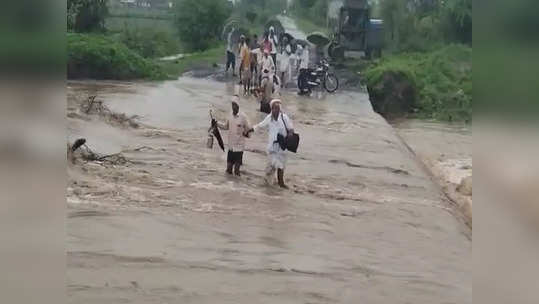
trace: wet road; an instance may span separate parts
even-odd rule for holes
[[[285,111],[291,116],[302,139],[298,153],[290,155],[286,175],[291,191],[263,185],[266,133],[255,134],[248,142],[243,177],[234,179],[223,174],[227,155],[217,149],[209,150],[205,146],[209,107],[213,108],[219,118],[225,118],[230,109],[228,98],[234,91],[234,85],[205,79],[182,78],[177,81],[161,83],[69,83],[68,128],[69,138],[86,137],[90,147],[103,153],[121,152],[129,161],[124,164],[102,165],[95,163],[80,163],[68,166],[67,287],[70,303],[332,303],[472,303],[470,230],[453,216],[451,207],[398,138],[392,127],[371,109],[367,94],[343,92],[320,99],[298,97],[290,92],[283,95]],[[136,115],[141,128],[119,127],[96,116],[86,116],[78,110],[77,102],[88,93],[95,93],[114,112]],[[240,106],[253,123],[263,119],[254,98],[241,98]]]

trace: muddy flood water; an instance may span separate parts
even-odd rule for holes
[[[215,144],[213,149],[206,148],[207,130],[210,122],[208,112],[211,107],[220,120],[230,113],[230,97],[235,91],[233,83],[183,77],[176,81],[158,83],[68,82],[68,142],[83,137],[88,148],[103,155],[119,153],[119,161],[76,161],[68,165],[67,264],[67,290],[70,303],[423,303],[472,303],[471,252],[471,231],[454,213],[454,209],[389,124],[373,111],[366,93],[342,91],[319,98],[298,97],[294,92],[283,92],[284,110],[292,119],[302,141],[297,154],[290,154],[285,176],[290,191],[264,185],[266,132],[255,133],[247,142],[242,177],[236,178],[225,175],[226,155]],[[121,123],[117,119],[84,112],[82,105],[90,94],[113,112],[125,114],[133,123]],[[240,106],[253,124],[265,118],[254,98],[241,97]]]

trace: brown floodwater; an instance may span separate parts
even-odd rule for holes
[[[470,230],[454,215],[452,207],[387,122],[373,111],[366,94],[358,92],[341,92],[316,98],[299,97],[292,91],[283,92],[284,111],[290,115],[301,138],[298,154],[289,154],[286,178],[290,191],[264,185],[266,132],[255,134],[247,142],[242,177],[236,178],[225,175],[226,155],[215,146],[211,150],[205,147],[210,108],[220,120],[230,112],[230,97],[236,90],[233,80],[226,82],[182,77],[178,80],[158,83],[72,82],[68,83],[68,140],[85,137],[89,148],[102,154],[121,153],[128,161],[120,164],[81,162],[68,166],[67,269],[67,288],[70,303],[359,303],[472,303]],[[137,128],[120,126],[101,117],[82,113],[77,104],[88,95],[95,95],[112,111],[130,116],[141,125]],[[253,124],[264,118],[254,97],[241,97],[240,106]]]

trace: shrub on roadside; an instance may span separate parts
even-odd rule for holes
[[[149,78],[152,79],[163,79],[165,75],[158,66],[143,58],[123,44],[103,35],[91,34],[83,34],[67,33],[68,53],[67,74],[69,78],[115,79],[120,80]]]
[[[472,114],[472,51],[470,47],[459,45],[450,45],[429,53],[404,53],[386,57],[370,66],[364,74],[373,104],[379,103],[386,104],[390,102],[409,104],[416,110],[418,116],[443,120],[459,120],[470,121]],[[391,92],[395,87],[408,88],[413,88],[415,94],[395,94]],[[387,83],[394,79],[398,79],[399,84]],[[385,100],[387,96],[391,96],[391,101]],[[411,95],[414,100],[407,100]]]

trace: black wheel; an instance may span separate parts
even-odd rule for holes
[[[336,75],[332,73],[327,73],[324,80],[324,86],[327,92],[331,93],[335,92],[338,88],[339,87],[339,83],[338,79]]]
[[[298,77],[298,88],[300,92],[300,93],[304,94],[305,93],[310,93],[310,87],[307,83],[306,77],[300,72],[300,74]]]

